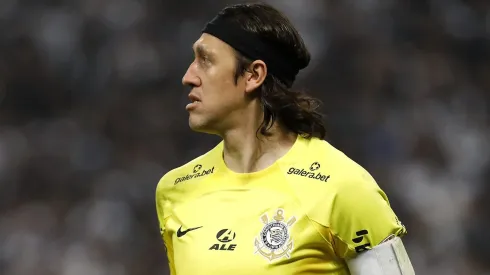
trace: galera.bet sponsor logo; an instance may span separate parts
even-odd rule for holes
[[[320,168],[320,164],[317,162],[313,162],[315,163],[312,163],[309,169],[309,171],[306,170],[293,167],[289,168],[287,174],[291,174],[309,178],[327,182],[330,177],[330,175],[324,175],[319,172],[315,172]]]
[[[192,179],[208,175],[214,173],[214,166],[211,168],[206,170],[202,170],[202,165],[198,164],[193,168],[193,172],[192,174],[188,174],[182,177],[176,178],[174,184],[175,185],[182,182]]]

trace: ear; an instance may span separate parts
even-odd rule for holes
[[[265,63],[261,60],[254,60],[256,61],[252,62],[247,71],[245,75],[246,77],[246,81],[245,92],[249,93],[254,91],[259,87],[261,86],[265,79],[267,75],[267,67]]]

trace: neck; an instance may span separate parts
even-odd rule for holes
[[[271,135],[265,136],[255,133],[261,123],[246,123],[240,127],[228,131],[222,136],[224,141],[224,147],[223,158],[228,168],[238,173],[249,173],[262,170],[270,166],[281,157],[285,155],[293,145],[296,140],[296,134],[288,132],[275,124],[270,130]]]

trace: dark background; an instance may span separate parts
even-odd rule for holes
[[[156,219],[154,193],[157,182],[164,173],[209,150],[218,138],[190,132],[187,122],[187,90],[181,86],[181,79],[192,58],[191,46],[207,20],[226,4],[235,1],[213,0],[200,1],[114,0],[0,0],[0,275],[110,275],[167,274],[167,265]],[[295,87],[305,89],[322,100],[329,131],[328,140],[370,171],[387,194],[393,207],[410,232],[404,241],[418,275],[490,274],[488,250],[490,246],[490,186],[490,5],[488,1],[466,0],[359,0],[325,1],[276,0],[268,1],[287,14],[303,35],[313,57],[310,67],[301,73]]]

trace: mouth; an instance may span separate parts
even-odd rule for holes
[[[187,104],[186,109],[187,111],[191,111],[197,108],[197,107],[201,102],[200,98],[197,95],[193,94],[189,94],[189,98],[191,102],[192,103]]]
[[[196,95],[194,94],[189,94],[189,98],[191,102],[192,103],[201,102],[200,98]]]

